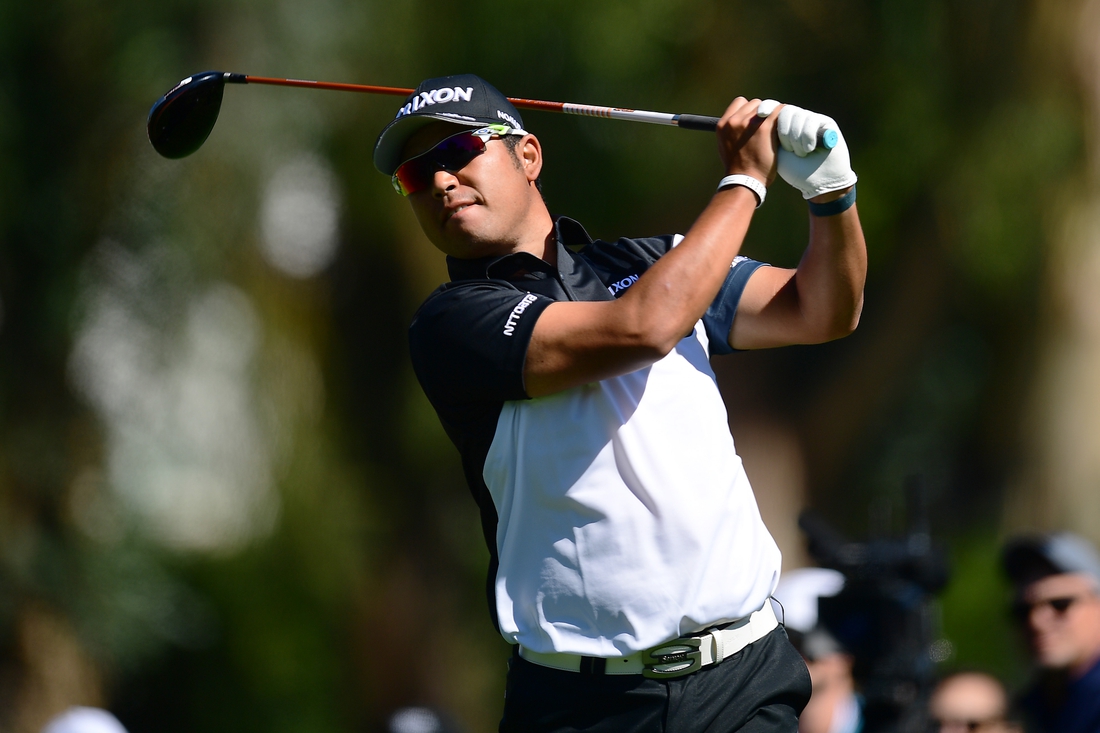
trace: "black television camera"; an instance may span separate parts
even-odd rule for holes
[[[809,540],[809,552],[821,566],[837,570],[845,576],[845,586],[838,595],[819,599],[819,620],[854,658],[853,674],[864,698],[864,733],[924,733],[928,730],[927,700],[935,681],[935,663],[937,659],[938,614],[934,596],[947,584],[949,573],[945,553],[930,540],[924,490],[919,483],[911,482],[907,489],[909,496],[908,528],[904,536],[857,542],[849,541],[822,519],[807,510],[799,517],[799,525]]]

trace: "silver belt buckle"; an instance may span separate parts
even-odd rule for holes
[[[642,653],[643,677],[651,679],[665,679],[678,677],[693,673],[702,667],[701,638],[680,638],[647,650]]]

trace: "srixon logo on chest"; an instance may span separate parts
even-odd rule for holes
[[[442,104],[455,101],[471,101],[473,88],[447,87],[422,92],[398,111],[396,118],[419,110],[429,105]]]
[[[619,294],[624,291],[636,282],[637,282],[640,276],[637,274],[632,274],[616,282],[611,283],[608,287],[609,292],[614,296],[618,297]]]

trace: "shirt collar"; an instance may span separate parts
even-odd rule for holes
[[[525,252],[495,255],[473,259],[461,259],[447,256],[448,271],[452,281],[479,279],[507,278],[503,277],[503,273],[508,271],[513,262],[516,270],[521,266],[550,271],[550,267],[543,260]],[[564,216],[555,218],[554,228],[558,252],[558,269],[564,279],[577,274],[578,264],[567,247],[588,245],[593,241],[581,224]]]

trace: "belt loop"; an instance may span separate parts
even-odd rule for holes
[[[607,658],[582,656],[579,670],[582,675],[604,675],[606,671]]]
[[[711,634],[714,641],[714,658],[713,663],[717,664],[722,662],[724,658],[723,649],[723,643],[722,639],[723,635],[720,630],[716,630]]]

